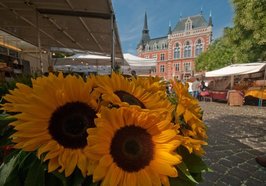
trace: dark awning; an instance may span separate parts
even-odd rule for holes
[[[40,44],[42,48],[46,48],[48,49],[52,47],[77,49],[107,54],[112,54],[112,24],[113,22],[114,33],[115,57],[123,58],[121,46],[116,23],[114,19],[114,15],[111,0],[0,0],[0,29],[6,32],[30,43],[36,46]]]

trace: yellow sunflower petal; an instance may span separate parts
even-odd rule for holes
[[[142,170],[138,172],[138,176],[137,185],[142,186],[152,186],[152,182],[150,177],[148,173],[144,170]]]
[[[123,172],[123,171],[114,164],[111,166],[112,173],[110,181],[110,185],[118,185],[121,180]]]
[[[164,175],[166,175],[172,177],[177,177],[178,174],[176,169],[173,167],[165,163],[158,162],[156,161],[152,161],[151,164],[152,169],[156,170],[159,174]]]
[[[94,171],[93,176],[93,182],[96,182],[102,179],[103,179],[106,174],[108,170],[108,168],[107,167],[97,166]]]
[[[58,168],[59,168],[60,165],[59,164],[57,158],[54,158],[50,160],[48,164],[48,173],[52,172]]]

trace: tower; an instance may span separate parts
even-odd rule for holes
[[[148,41],[150,40],[149,32],[147,20],[147,14],[145,11],[144,24],[142,32],[142,36],[140,41],[139,44],[143,44]]]

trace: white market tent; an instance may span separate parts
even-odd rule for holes
[[[264,81],[266,77],[266,61],[263,62],[259,63],[253,63],[235,64],[231,65],[217,70],[211,71],[205,73],[205,77],[223,77],[230,76],[230,87],[232,90],[234,83],[234,76],[239,75],[243,75],[255,73],[259,72],[263,72],[264,74]]]
[[[126,54],[123,54],[125,61],[130,65],[128,66],[135,67],[155,67],[156,65],[156,61],[157,60],[153,59],[142,58],[128,53],[124,53]]]
[[[151,75],[151,72],[155,69],[156,65],[156,59],[144,58],[139,57],[128,53],[124,53],[126,54],[123,54],[125,61],[129,64],[129,68],[125,67],[122,67],[124,73],[131,73],[132,69],[133,70],[135,71],[137,75]]]
[[[69,71],[70,70],[77,72],[97,72],[103,74],[110,73],[110,68],[108,68],[108,64],[110,67],[111,60],[109,56],[104,56],[96,54],[75,54],[75,55],[65,58],[56,59],[54,68],[57,70]],[[143,58],[127,53],[123,54],[124,58],[125,59],[117,58],[116,59],[116,64],[120,65],[121,66],[124,73],[129,73],[130,75],[131,70],[135,70],[139,76],[140,75],[147,74],[149,73],[151,69],[156,67],[156,60],[154,59],[149,59]]]
[[[264,63],[252,63],[238,64],[234,64],[217,70],[211,71],[205,73],[205,77],[221,77],[225,76],[240,75],[248,74],[253,73],[259,72],[263,70],[266,66],[266,62],[262,62]]]

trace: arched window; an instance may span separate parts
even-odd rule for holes
[[[165,68],[164,70],[164,65],[160,65],[160,72],[164,72]]]
[[[157,50],[158,48],[157,43],[154,43],[153,48],[153,50]]]
[[[148,51],[149,51],[150,48],[148,44],[145,46],[145,50]]]
[[[178,43],[176,43],[176,45],[174,49],[174,59],[176,59],[180,58],[180,47]]]
[[[195,51],[195,56],[198,56],[203,50],[203,45],[201,40],[200,39],[196,42]]]
[[[165,49],[165,43],[162,43],[161,46],[162,49]]]
[[[191,46],[189,41],[188,40],[185,44],[184,49],[184,58],[186,58],[191,57]]]
[[[185,30],[191,30],[192,28],[192,20],[189,18],[188,18],[185,24]]]

